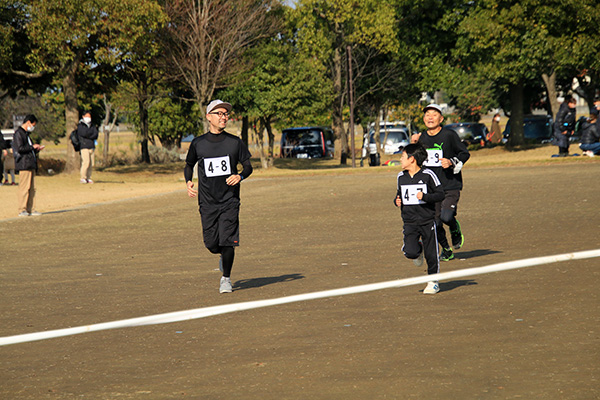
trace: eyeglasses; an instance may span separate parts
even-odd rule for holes
[[[223,117],[227,118],[229,117],[229,113],[227,112],[223,112],[220,111],[216,112],[211,112],[208,114],[218,115],[219,118],[223,118]]]

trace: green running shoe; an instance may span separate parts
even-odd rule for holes
[[[455,257],[451,248],[446,248],[448,249],[442,249],[442,251],[440,255],[440,260],[443,261],[449,261],[453,259]]]

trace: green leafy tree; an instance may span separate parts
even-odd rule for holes
[[[525,106],[523,89],[526,81],[539,77],[547,54],[547,49],[545,45],[546,29],[535,17],[535,8],[538,0],[530,0],[518,2],[508,1],[487,0],[476,4],[474,9],[461,21],[458,29],[459,35],[456,50],[456,57],[464,61],[464,65],[478,70],[490,80],[507,86],[510,94],[511,112],[511,134],[508,145],[517,146],[524,143],[523,130],[523,118]]]
[[[594,0],[554,0],[545,2],[539,1],[536,5],[535,15],[538,23],[544,27],[546,35],[545,43],[547,56],[544,61],[542,76],[548,95],[550,105],[549,110],[555,116],[558,111],[559,107],[557,96],[558,89],[562,88],[564,92],[570,91],[574,77],[579,79],[579,83],[582,89],[579,93],[591,104],[593,100],[595,89],[600,87],[597,74],[600,69],[600,33],[598,28],[600,24],[600,14],[598,10],[598,2]],[[581,77],[594,78],[587,81]]]
[[[183,137],[198,131],[198,123],[201,119],[199,108],[196,103],[189,102],[169,97],[163,97],[152,104],[149,108],[149,131],[150,135],[155,136],[160,140],[162,146],[171,149],[179,148]]]
[[[149,0],[63,0],[59,2],[52,0],[32,0],[27,3],[27,14],[30,18],[27,24],[27,35],[32,44],[31,51],[25,58],[28,64],[34,72],[51,74],[54,78],[56,86],[64,93],[66,133],[76,126],[79,116],[77,92],[78,88],[77,75],[82,68],[91,68],[95,63],[114,62],[123,54],[122,46],[136,41],[140,37],[146,35],[148,23],[155,20],[162,10],[157,2]],[[78,167],[77,156],[72,147],[68,145],[67,158],[67,170],[73,170]]]
[[[506,87],[510,96],[511,112],[511,136],[508,144],[515,147],[523,143],[523,113],[531,106],[524,101],[524,87],[530,82],[544,78],[551,111],[555,113],[558,109],[556,83],[556,76],[563,76],[568,83],[574,76],[565,76],[565,72],[570,69],[583,69],[589,63],[597,64],[597,55],[600,44],[597,27],[597,3],[592,0],[577,0],[553,1],[529,0],[521,1],[487,0],[474,3],[474,7],[458,25],[459,38],[457,42],[455,55],[457,59],[463,61],[464,66],[493,81],[499,88]]]
[[[269,40],[247,52],[245,58],[254,67],[246,73],[238,77],[239,81],[224,93],[225,97],[236,103],[236,115],[242,115],[254,119],[255,141],[259,148],[263,167],[268,168],[273,165],[274,151],[274,129],[300,125],[327,125],[329,120],[328,110],[332,96],[330,81],[326,78],[323,66],[312,58],[308,58],[297,52],[291,43],[283,37],[279,40]],[[263,134],[266,129],[268,140],[268,145],[266,151],[263,145]]]
[[[392,2],[385,0],[381,1],[367,0],[360,1],[350,0],[302,0],[297,3],[293,17],[297,31],[298,43],[300,49],[321,62],[329,70],[334,96],[331,104],[332,126],[337,140],[341,142],[335,151],[344,165],[348,154],[348,139],[343,124],[343,111],[345,102],[344,89],[344,79],[346,68],[345,52],[348,45],[363,45],[374,49],[382,53],[395,53],[398,49],[398,39],[396,35],[395,24],[396,14]]]

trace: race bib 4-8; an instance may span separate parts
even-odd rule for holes
[[[208,177],[216,177],[220,176],[231,175],[231,169],[229,156],[222,156],[224,157],[206,158],[204,160],[204,165],[205,175]]]
[[[401,189],[402,205],[414,205],[425,204],[425,202],[417,198],[417,193],[421,192],[425,194],[427,193],[427,188],[426,184],[414,184],[410,185],[401,185]]]

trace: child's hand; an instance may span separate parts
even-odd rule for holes
[[[416,195],[416,196],[418,200],[422,200],[423,198],[423,193],[422,191],[418,191]]]
[[[400,196],[397,196],[396,200],[395,201],[396,206],[399,207],[403,204],[402,203]]]

